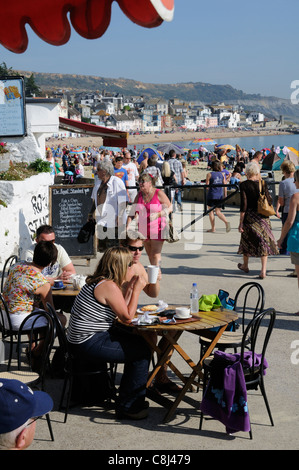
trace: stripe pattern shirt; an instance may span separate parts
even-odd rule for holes
[[[79,344],[84,342],[91,338],[95,333],[107,331],[114,323],[116,315],[110,307],[97,301],[94,295],[94,290],[100,283],[106,281],[102,281],[98,284],[94,283],[90,285],[85,284],[76,298],[71,312],[68,330],[68,341],[73,344]]]

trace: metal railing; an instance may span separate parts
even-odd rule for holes
[[[221,199],[221,206],[227,201],[233,197],[239,192],[239,186],[234,183],[229,184],[216,184],[212,185],[202,184],[193,184],[189,186],[182,185],[168,186],[167,188],[176,189],[181,189],[183,190],[196,188],[200,188],[204,189],[204,211],[197,217],[196,217],[190,222],[177,232],[182,233],[186,229],[193,225],[199,220],[210,213],[212,211],[218,206],[214,205],[208,209],[207,200],[207,193],[206,188],[226,187],[230,189],[236,189],[224,198]],[[165,185],[164,190],[166,187],[166,186]]]

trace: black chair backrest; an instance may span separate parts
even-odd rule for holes
[[[20,350],[20,346],[22,342],[22,334],[23,336],[25,331],[29,336],[29,342],[28,351],[31,351],[31,347],[32,343],[38,341],[43,340],[43,347],[41,348],[40,361],[40,376],[43,380],[51,351],[54,341],[56,333],[55,325],[51,315],[43,310],[39,310],[28,315],[24,320],[20,326],[18,333],[18,350]],[[37,323],[39,319],[44,319],[43,326],[39,327]],[[20,354],[18,356],[18,368],[21,369]],[[31,325],[29,328],[28,322],[32,319]],[[31,363],[31,358],[29,353],[29,360]]]
[[[5,281],[9,273],[9,271],[12,265],[16,263],[18,261],[18,257],[16,255],[12,255],[6,260],[2,271],[1,286],[1,293],[3,292]]]
[[[259,354],[259,359],[260,367],[255,367],[255,361],[252,360],[252,366],[248,367],[247,370],[249,378],[247,377],[246,381],[254,380],[256,377],[258,368],[259,374],[263,374],[265,355],[269,340],[272,333],[276,317],[276,312],[274,308],[270,308],[268,309],[256,314],[254,318],[249,323],[244,332],[241,348],[241,355],[240,357],[241,363],[245,368],[244,361],[244,355],[249,352],[252,356],[253,359]],[[249,349],[246,340],[249,335],[250,339],[250,346]],[[260,331],[261,327],[263,327],[262,334]]]
[[[6,303],[2,294],[0,292],[0,330],[2,333],[2,338],[9,336],[5,333],[12,330],[12,327],[10,318],[7,304]]]
[[[62,325],[58,316],[54,308],[47,302],[47,308],[49,313],[52,317],[56,326],[56,332],[59,343],[60,348],[59,361],[60,362],[59,366],[64,372],[69,373],[73,370],[73,361],[74,357],[68,342],[65,330]]]
[[[68,345],[65,332],[60,320],[55,310],[50,303],[45,304],[47,305],[48,312],[51,316],[53,320],[55,325],[55,329],[57,337],[58,337],[59,343],[65,350],[68,346]]]
[[[242,328],[242,332],[246,331],[245,330],[246,322],[246,314],[249,310],[253,310],[253,314],[249,318],[255,317],[259,313],[264,310],[265,300],[265,295],[263,287],[259,283],[255,282],[249,282],[242,285],[238,290],[235,296],[235,300],[234,311],[239,307],[239,303],[243,301],[240,317]]]

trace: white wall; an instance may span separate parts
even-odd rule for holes
[[[2,138],[3,141],[7,142],[7,146],[10,151],[11,160],[14,161],[27,162],[31,162],[39,158],[45,158],[45,137],[59,132],[59,100],[55,99],[37,98],[27,98],[26,104],[27,136],[21,137],[14,137]]]
[[[0,199],[6,203],[7,207],[0,206],[0,271],[7,257],[15,254],[21,257],[23,253],[32,243],[34,233],[39,226],[48,222],[49,210],[49,185],[53,184],[53,177],[48,173],[42,173],[22,181],[0,181]],[[23,162],[31,162],[39,158],[45,158],[45,135],[59,132],[59,100],[55,99],[34,98],[26,100],[27,131],[28,135],[24,137],[3,138],[10,152],[9,156],[12,161]]]
[[[7,207],[0,206],[0,270],[2,270],[5,260],[14,253],[22,258],[24,251],[32,244],[35,231],[41,225],[49,222],[49,187],[53,182],[53,177],[48,173],[42,173],[22,181],[1,181],[0,188],[0,198],[6,202]]]
[[[40,155],[44,158],[45,154],[45,137],[58,131],[60,105],[59,100],[51,99],[41,99],[27,99],[26,102],[27,128],[28,132],[34,135]]]
[[[10,159],[14,162],[25,162],[29,163],[39,158],[44,158],[44,155],[41,155],[41,150],[37,143],[36,137],[30,132],[26,137],[2,138],[3,142],[7,142],[7,148],[9,151],[9,155]]]

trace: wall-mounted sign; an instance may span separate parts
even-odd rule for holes
[[[24,77],[7,76],[7,77],[0,77],[0,137],[9,137],[22,136],[26,135],[26,123],[25,100],[25,94]]]

